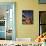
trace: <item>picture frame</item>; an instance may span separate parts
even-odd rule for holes
[[[46,15],[46,11],[39,11],[39,21],[41,21],[40,24],[46,24],[46,17],[45,19]]]
[[[46,11],[39,11],[39,35],[40,35],[46,32]]]
[[[16,2],[0,2],[0,40],[11,40],[15,41],[16,39],[16,38],[15,34],[16,36],[15,31],[15,15],[16,13],[15,12],[16,8],[15,10],[16,6]],[[14,19],[13,20],[13,18],[14,18]]]
[[[33,10],[22,10],[22,24],[27,24],[25,25],[33,24]]]
[[[46,0],[39,0],[39,4],[46,4]]]

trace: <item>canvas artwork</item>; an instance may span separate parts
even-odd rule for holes
[[[46,11],[40,11],[39,14],[39,29],[40,29],[39,33],[42,34],[46,32]]]
[[[40,24],[46,24],[46,11],[41,11],[39,12],[40,20]]]
[[[26,25],[30,24],[33,24],[33,11],[31,10],[22,10],[22,24],[28,24]]]
[[[9,2],[3,2],[1,3],[0,1],[0,40],[15,40],[15,19],[13,19],[15,16],[14,11],[15,13],[15,4],[16,3],[12,2],[7,3]]]

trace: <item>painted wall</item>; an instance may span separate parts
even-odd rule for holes
[[[17,12],[16,15],[17,13],[17,20],[16,18],[17,22],[17,32],[16,30],[17,34],[18,39],[19,38],[23,37],[21,38],[26,38],[24,37],[29,38],[36,38],[38,35],[39,28],[38,25],[39,27],[38,23],[38,19],[39,21],[38,16],[38,7],[37,0],[36,1],[34,0],[19,0],[18,3],[16,2],[17,5],[18,4],[17,6],[16,4]],[[32,13],[34,13],[33,16],[33,24],[31,25],[23,25],[22,22],[22,10],[24,10],[25,9],[29,10],[27,9],[35,11]]]
[[[38,35],[39,34],[39,10],[41,9],[42,10],[42,9],[45,10],[46,7],[44,8],[44,7],[42,7],[43,6],[38,4],[38,0],[3,0],[4,1],[0,0],[0,2],[16,2],[16,36],[17,38],[36,38]],[[24,25],[22,24],[22,10],[25,10],[26,9],[26,10],[33,10],[33,13],[35,13],[33,14],[33,24],[32,25]],[[39,9],[39,8],[41,8]]]

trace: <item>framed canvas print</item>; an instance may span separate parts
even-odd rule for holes
[[[0,2],[0,40],[15,40],[15,6],[16,8],[15,2]]]
[[[22,10],[22,24],[27,24],[28,25],[29,24],[33,24],[33,10]]]
[[[42,34],[46,32],[46,11],[40,11],[39,14],[39,34]]]
[[[39,0],[39,3],[42,4],[46,4],[46,0]]]

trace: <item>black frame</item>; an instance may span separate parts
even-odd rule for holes
[[[40,3],[40,0],[38,1],[40,5],[41,4],[46,4],[46,3],[41,3],[43,2]]]
[[[46,24],[40,24],[40,13],[46,12],[46,11],[39,11],[39,37],[41,32],[40,31],[40,25],[46,25]]]
[[[0,21],[0,26],[5,26],[5,21]]]
[[[22,10],[22,18],[23,16],[23,12],[29,12],[27,13],[31,12],[32,14],[32,23],[28,24],[24,24],[24,25],[28,25],[33,24],[33,10]],[[21,21],[23,22],[23,20]],[[22,24],[23,24],[24,23],[22,23]]]

